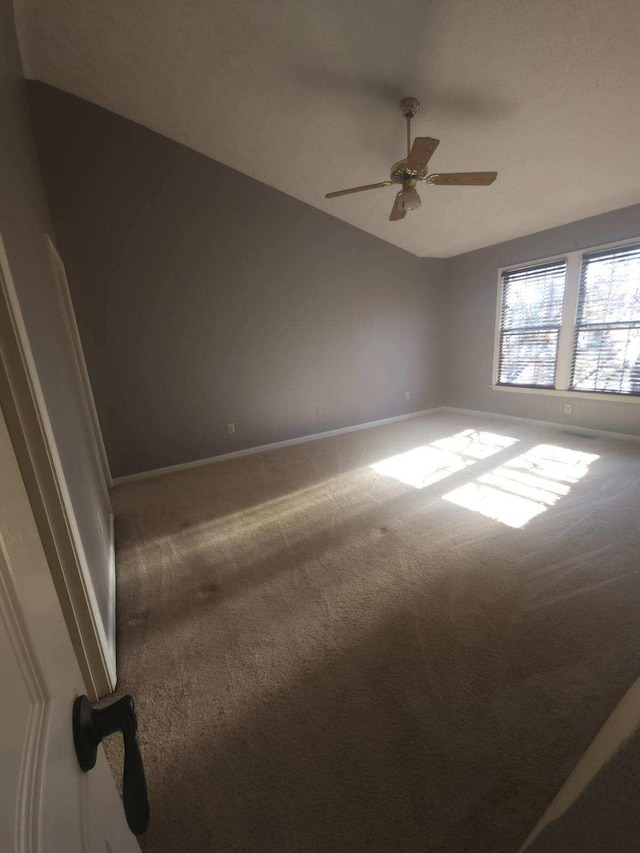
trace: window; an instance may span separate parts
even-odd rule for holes
[[[499,284],[499,305],[493,383],[495,388],[543,393],[559,392],[577,396],[587,394],[597,399],[610,398],[640,402],[640,240],[630,244],[568,253],[565,257],[519,268],[507,269],[501,272]]]
[[[566,260],[522,269],[505,271],[502,276],[502,296],[498,369],[498,382],[504,384],[546,388],[554,388],[566,273]]]
[[[609,393],[640,394],[640,244],[583,255],[573,359],[571,389]]]

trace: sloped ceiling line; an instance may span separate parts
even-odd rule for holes
[[[233,3],[110,0],[16,0],[16,16],[26,75],[72,93],[122,115],[419,256],[446,257],[640,202],[640,112],[636,107],[640,62],[640,5],[634,0],[536,0],[482,0],[398,0],[394,3],[333,0],[237,0]],[[399,222],[388,222],[393,187],[327,201],[325,192],[386,179],[390,165],[404,154],[404,123],[397,104],[406,95],[419,97],[423,106],[414,123],[414,134],[435,136],[442,141],[431,163],[437,171],[499,170],[498,181],[489,188],[424,187],[422,208]]]

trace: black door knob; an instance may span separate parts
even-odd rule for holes
[[[146,831],[149,821],[149,807],[145,774],[137,736],[137,720],[132,696],[127,695],[108,706],[101,709],[93,709],[87,696],[83,695],[75,700],[73,708],[73,733],[76,755],[81,769],[86,772],[95,766],[97,755],[97,747],[104,737],[119,731],[123,734],[124,742],[123,797],[125,814],[129,827],[134,834],[139,835]]]

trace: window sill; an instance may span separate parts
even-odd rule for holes
[[[511,393],[519,393],[581,399],[585,400],[609,403],[615,403],[640,404],[640,396],[632,396],[620,394],[611,394],[595,393],[557,389],[545,389],[500,385],[493,384],[490,386],[493,391],[497,391]]]

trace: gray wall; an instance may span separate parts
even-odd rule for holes
[[[621,210],[449,259],[419,259],[155,133],[78,98],[39,83],[30,84],[30,99],[43,171],[62,252],[65,261],[113,473],[117,476],[202,458],[257,445],[444,404],[458,407],[640,434],[640,407],[631,403],[572,399],[573,416],[564,416],[565,398],[491,391],[491,381],[498,267],[640,235],[640,206]],[[235,421],[237,434],[228,437],[225,426]]]
[[[33,83],[30,92],[36,135],[50,202],[69,279],[113,474],[118,476],[439,405],[443,396],[439,363],[444,306],[440,287],[445,261],[420,259],[121,117],[45,85]],[[227,436],[225,424],[236,422],[236,435]]]
[[[446,405],[640,435],[640,405],[633,402],[597,401],[491,390],[496,310],[498,269],[503,266],[527,262],[558,254],[640,236],[640,204],[458,256],[448,261],[447,276],[448,304],[448,344],[445,348],[447,362]],[[564,415],[564,405],[568,401],[574,406],[572,416]]]
[[[100,473],[92,450],[91,439],[84,420],[80,387],[76,383],[72,355],[67,339],[44,240],[45,233],[53,234],[41,174],[36,155],[28,109],[26,89],[15,34],[11,0],[0,0],[0,179],[0,227],[51,421],[106,629],[108,631],[108,545],[106,534],[108,530],[110,509],[100,485]],[[95,512],[100,514],[105,535],[99,533]]]

